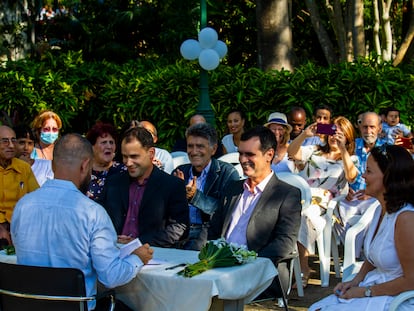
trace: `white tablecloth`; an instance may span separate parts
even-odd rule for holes
[[[163,311],[180,310],[203,311],[209,310],[214,296],[222,300],[238,301],[244,304],[249,302],[270,285],[277,272],[272,262],[266,258],[258,258],[253,262],[239,266],[213,269],[191,278],[186,278],[176,274],[182,267],[171,270],[165,270],[166,267],[181,263],[193,263],[198,261],[198,252],[173,249],[155,248],[154,258],[165,261],[163,265],[145,266],[134,280],[128,284],[116,289],[117,297],[123,301],[135,310],[144,311]]]
[[[154,259],[163,263],[159,265],[146,265],[134,279],[126,285],[116,288],[117,297],[135,310],[144,311],[170,311],[177,310],[205,311],[210,309],[213,297],[223,300],[225,304],[239,307],[224,308],[228,310],[233,309],[242,310],[242,305],[249,302],[270,285],[273,279],[277,275],[277,271],[272,262],[266,258],[258,258],[250,263],[233,267],[212,269],[192,278],[187,278],[177,275],[177,272],[184,268],[180,267],[170,270],[165,270],[165,268],[181,263],[193,263],[198,261],[198,252],[163,248],[154,248]],[[7,256],[4,251],[0,251],[0,262],[16,263],[16,256]]]

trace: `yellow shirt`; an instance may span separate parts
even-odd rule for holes
[[[12,214],[17,201],[26,194],[39,188],[38,183],[29,164],[17,158],[13,158],[11,164],[6,168],[0,167],[0,223],[11,222]]]

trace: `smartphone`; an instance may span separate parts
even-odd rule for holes
[[[336,132],[336,125],[334,124],[325,124],[317,123],[317,128],[316,133],[319,134],[334,135]]]
[[[399,138],[401,142],[399,145],[407,149],[412,149],[413,145],[412,140],[411,138],[401,137]]]

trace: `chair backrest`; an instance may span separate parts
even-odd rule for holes
[[[6,263],[0,263],[0,310],[5,311],[31,311],[36,310],[49,311],[53,311],[57,310],[61,311],[84,310],[88,310],[86,301],[75,301],[49,300],[52,296],[86,298],[85,285],[83,272],[81,270],[72,268],[58,268],[31,266]],[[37,296],[29,299],[26,295]]]
[[[190,161],[187,154],[185,154],[185,155],[173,157],[173,161],[174,169],[178,167],[180,165],[186,164],[190,163]]]
[[[298,188],[301,192],[301,196],[302,210],[306,208],[311,204],[312,198],[311,190],[309,185],[305,180],[305,179],[298,175],[293,173],[285,172],[281,172],[276,174],[277,177],[281,180],[289,184]]]
[[[183,156],[187,156],[187,152],[183,151],[175,151],[170,153],[173,158]]]
[[[220,160],[224,162],[230,163],[234,165],[239,164],[239,153],[237,152],[233,152],[231,153],[227,153],[217,159]]]

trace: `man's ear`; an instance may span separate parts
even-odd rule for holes
[[[89,174],[90,176],[91,172],[91,160],[90,158],[86,158],[82,160],[80,168],[80,172],[82,177],[87,175]]]
[[[211,148],[212,148],[212,155],[215,155],[216,152],[218,147],[218,144],[214,144]]]
[[[272,148],[268,149],[265,153],[266,155],[266,159],[271,163],[272,163],[272,161],[275,155],[275,150]]]

